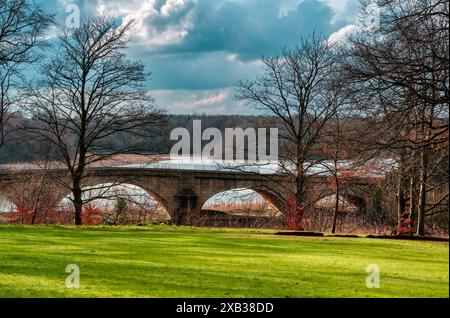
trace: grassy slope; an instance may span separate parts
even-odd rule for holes
[[[0,297],[449,297],[449,247],[447,243],[439,243],[366,239],[286,237],[275,236],[266,231],[212,230],[168,227],[132,228],[81,228],[38,226],[0,226]],[[81,271],[81,286],[78,290],[65,288],[65,266],[71,263],[79,264]],[[381,289],[369,289],[365,287],[366,265],[379,264],[381,271]]]

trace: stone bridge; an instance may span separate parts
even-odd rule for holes
[[[237,171],[217,171],[197,170],[114,167],[108,168],[91,168],[84,180],[83,188],[108,183],[116,185],[123,184],[130,184],[144,189],[164,207],[176,224],[192,224],[195,216],[199,214],[205,202],[216,194],[229,190],[245,188],[255,191],[281,211],[283,210],[283,198],[286,198],[292,186],[286,175],[276,174],[267,175]],[[38,170],[24,171],[0,171],[0,194],[17,205],[25,206],[37,198],[45,198],[46,203],[56,205],[70,193],[70,179],[65,169]],[[320,192],[322,196],[333,193],[328,185],[327,178],[315,177],[313,183],[309,182],[310,193]],[[365,204],[360,194],[355,194],[353,190],[344,192],[343,196],[361,204]]]

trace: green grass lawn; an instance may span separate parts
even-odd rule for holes
[[[449,297],[449,247],[447,243],[369,239],[318,237],[295,237],[277,236],[269,231],[201,229],[165,226],[107,228],[35,226],[16,226],[0,225],[0,297]],[[367,264],[377,264],[380,268],[381,285],[379,289],[365,288]],[[70,289],[65,286],[67,264],[77,264],[80,268],[80,289]]]

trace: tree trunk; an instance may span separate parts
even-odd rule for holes
[[[414,176],[411,176],[410,178],[409,191],[409,205],[410,215],[413,216],[415,211],[415,199],[415,181]],[[412,175],[414,173],[413,171]]]
[[[421,236],[425,235],[425,218],[426,202],[426,198],[427,186],[426,188],[427,178],[428,163],[427,152],[427,148],[425,147],[421,150],[420,161],[420,168],[419,191],[418,215],[417,233],[416,234]]]
[[[36,217],[38,213],[38,209],[36,207],[33,211],[31,222],[31,225],[34,225],[36,220]]]
[[[74,199],[73,203],[74,205],[75,214],[74,215],[75,225],[83,225],[82,218],[83,200],[82,196],[83,192],[82,187],[82,181],[84,176],[84,172],[86,163],[86,154],[87,152],[84,144],[81,141],[80,146],[79,159],[78,163],[78,167],[72,176],[73,186],[72,190]],[[83,125],[80,134],[80,140],[84,140],[85,132],[85,128]]]
[[[405,211],[406,202],[404,194],[403,179],[402,173],[400,170],[397,182],[397,206],[398,224],[399,228],[402,224],[402,215]]]
[[[304,209],[305,201],[303,190],[303,183],[304,181],[302,171],[301,174],[297,174],[296,178],[295,179],[295,212],[297,220],[301,220],[302,224],[303,223],[304,213],[305,213]],[[298,230],[304,230],[304,228],[303,224],[299,226]]]
[[[297,212],[301,211],[301,208],[304,204],[303,185],[303,178],[298,176],[296,177],[295,194],[296,206]]]
[[[336,183],[335,200],[335,204],[333,218],[332,230],[331,231],[333,234],[336,233],[336,228],[337,218],[339,210],[339,194],[340,196],[339,186],[337,181],[336,179]]]
[[[74,217],[75,225],[82,225],[82,217],[81,219],[83,205],[82,194],[82,189],[79,181],[75,180],[74,179],[72,192],[73,196],[74,213]]]
[[[296,200],[296,204],[297,208],[301,207],[304,203],[303,191],[304,183],[303,162],[302,160],[299,160],[295,178],[295,186],[294,191]]]

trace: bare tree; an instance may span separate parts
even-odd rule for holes
[[[127,34],[132,27],[132,22],[119,25],[114,19],[103,17],[89,18],[89,19],[71,33],[67,33],[60,38],[58,50],[51,60],[42,67],[42,77],[36,86],[27,92],[26,110],[36,119],[36,125],[28,128],[34,138],[41,138],[51,143],[63,161],[70,174],[70,184],[65,185],[71,190],[74,209],[75,224],[82,224],[81,215],[84,202],[83,195],[83,181],[90,176],[89,170],[93,165],[120,153],[130,153],[140,150],[141,142],[162,122],[163,114],[155,105],[153,99],[145,89],[144,84],[148,77],[141,62],[127,60],[124,51],[128,40]],[[107,137],[120,134],[129,136],[127,144],[113,148],[104,141]]]
[[[349,185],[349,179],[345,174],[352,169],[352,165],[347,161],[348,157],[348,153],[346,145],[346,139],[349,133],[352,128],[350,124],[350,114],[348,113],[341,114],[339,111],[335,115],[324,128],[324,130],[318,150],[316,151],[317,155],[322,156],[326,161],[321,164],[330,175],[330,180],[334,189],[334,204],[331,231],[332,233],[336,232],[337,219],[342,206],[343,201],[341,197],[343,189]]]
[[[239,82],[237,98],[256,108],[264,111],[275,119],[274,126],[282,125],[280,138],[283,149],[279,159],[283,170],[293,181],[293,188],[288,191],[294,194],[297,206],[304,206],[307,200],[305,196],[305,183],[308,177],[314,175],[311,168],[318,162],[309,160],[324,127],[330,118],[335,114],[343,99],[337,81],[336,64],[338,60],[334,46],[323,36],[313,33],[302,38],[299,46],[293,49],[283,49],[279,55],[262,59],[264,71],[255,81]]]
[[[11,118],[14,113],[10,110],[16,101],[17,96],[11,96],[11,91],[14,84],[12,83],[13,77],[15,74],[15,68],[11,66],[7,63],[0,65],[0,147],[4,144],[7,136],[9,132],[6,127]]]
[[[449,2],[444,0],[409,1],[403,0],[378,0],[382,14],[382,26],[377,30],[369,34],[365,33],[352,36],[342,78],[352,86],[359,97],[358,104],[372,122],[370,126],[373,143],[375,147],[395,154],[398,164],[398,186],[397,193],[399,210],[405,208],[405,202],[409,201],[411,211],[417,202],[418,223],[417,234],[425,235],[425,218],[428,204],[427,199],[434,166],[440,166],[441,160],[448,160],[448,152],[435,150],[448,148],[449,66]],[[405,183],[408,178],[410,183],[409,198],[405,197],[406,189]],[[418,199],[414,200],[416,186]]]
[[[40,7],[31,1],[27,0],[0,0],[0,147],[4,144],[7,133],[6,126],[12,115],[14,106],[17,106],[19,97],[16,91],[22,79],[21,75],[22,67],[26,64],[34,63],[38,57],[35,48],[43,44],[42,37],[50,24],[52,23],[52,17],[42,11]]]

